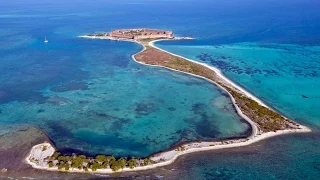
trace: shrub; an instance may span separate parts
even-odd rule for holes
[[[112,161],[110,164],[110,168],[114,171],[116,171],[120,169],[121,169],[121,165],[120,165],[119,161]]]
[[[99,164],[95,162],[95,163],[92,164],[90,168],[93,170],[91,171],[95,171],[99,168]]]
[[[103,155],[100,155],[96,156],[95,160],[98,162],[104,163],[107,162],[107,156]]]
[[[136,159],[134,158],[133,158],[129,160],[128,163],[129,168],[132,169],[135,167],[136,167],[137,163]]]
[[[58,170],[62,170],[64,167],[65,166],[61,164],[58,166]]]
[[[127,160],[123,158],[120,158],[118,161],[121,168],[123,169],[127,164]]]
[[[53,167],[53,162],[51,160],[48,164],[49,168]]]
[[[144,165],[149,165],[151,162],[152,161],[148,158],[145,158],[144,161]]]
[[[56,160],[61,154],[60,152],[54,152],[53,156]]]
[[[68,171],[70,167],[68,164],[65,164],[65,170]]]

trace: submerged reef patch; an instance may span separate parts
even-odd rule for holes
[[[51,97],[46,101],[49,103],[51,103],[55,105],[61,105],[73,103],[72,102],[70,99],[58,96],[53,96],[55,97]]]
[[[52,132],[52,136],[69,137],[67,138],[72,137],[73,137],[73,135],[70,130],[65,127],[67,126],[64,126],[59,120],[59,123],[56,122],[58,121],[49,121],[45,124],[47,125],[49,129],[53,129],[50,131]]]
[[[170,111],[175,111],[177,109],[173,107],[171,107],[166,108]],[[0,110],[0,112],[1,112],[1,111]]]
[[[44,109],[40,109],[36,112],[39,113],[45,112],[45,110]]]
[[[84,142],[88,142],[92,143],[93,142],[98,145],[105,146],[103,147],[108,147],[120,149],[124,149],[129,147],[131,149],[136,151],[143,150],[146,145],[142,143],[138,142],[133,139],[127,138],[123,138],[115,135],[109,134],[99,134],[91,131],[81,130],[75,133],[75,137],[79,138],[80,140]],[[113,142],[111,143],[106,143],[108,142]]]
[[[136,115],[139,116],[148,115],[158,110],[158,108],[154,103],[150,102],[140,102],[135,104],[135,108],[134,110]]]
[[[213,125],[213,118],[208,116],[207,114],[203,113],[202,112],[201,116],[200,121],[195,124],[196,128],[196,133],[203,137],[209,137],[214,138],[220,135],[221,134],[217,129],[219,128]]]
[[[215,59],[210,54],[206,53],[202,53],[195,57],[198,59],[202,61],[210,64],[220,69],[230,71],[235,72],[240,74],[243,73],[243,70],[237,66],[231,64],[223,60],[228,59],[224,56],[223,56],[222,60]],[[249,71],[248,72],[249,74]]]
[[[89,89],[87,84],[85,83],[80,82],[76,82],[72,81],[72,82],[65,83],[60,85],[55,86],[51,88],[51,91],[58,92],[62,92],[78,90],[87,90]]]

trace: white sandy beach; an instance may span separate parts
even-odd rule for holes
[[[275,132],[270,132],[252,136],[250,138],[235,140],[222,141],[210,142],[206,142],[192,143],[184,145],[185,150],[181,151],[178,151],[175,149],[163,152],[150,157],[153,161],[157,161],[157,163],[145,166],[135,167],[134,169],[126,168],[116,172],[128,172],[146,170],[164,166],[168,165],[174,162],[179,156],[184,155],[191,153],[198,152],[213,150],[229,148],[234,148],[249,145],[262,140],[275,136],[284,134],[297,133],[301,133],[310,132],[310,129],[305,127],[301,127],[301,129],[289,130],[283,130]],[[50,168],[46,165],[42,163],[38,164],[29,160],[31,159],[29,158],[41,156],[45,158],[42,153],[33,149],[43,145],[44,144],[40,144],[33,147],[30,154],[26,159],[26,162],[32,166],[33,168],[52,171],[61,171],[56,167]],[[99,169],[96,171],[92,171],[90,170],[87,172],[86,171],[72,168],[67,172],[87,173],[99,173],[106,174],[115,173],[110,169]],[[44,153],[48,156],[52,156],[54,152]]]
[[[173,149],[158,153],[149,158],[157,163],[145,166],[137,167],[133,169],[125,168],[118,172],[123,172],[145,170],[163,166],[168,165],[174,162],[179,156],[191,153],[218,149],[231,148],[250,145],[250,144],[275,136],[283,134],[311,132],[311,130],[303,125],[299,125],[299,129],[295,129],[281,130],[274,132],[266,132],[268,133],[261,132],[255,122],[254,122],[244,114],[236,104],[234,99],[231,94],[218,84],[211,80],[204,77],[180,71],[162,66],[145,64],[137,61],[134,56],[140,52],[132,55],[132,59],[136,62],[144,65],[161,67],[169,69],[175,71],[184,73],[201,78],[205,79],[210,82],[215,84],[221,88],[228,93],[234,105],[238,114],[243,118],[251,125],[252,129],[252,133],[249,137],[235,140],[216,141],[204,142],[196,142],[185,144],[183,146],[184,150]],[[39,161],[43,161],[47,156],[51,156],[54,152],[54,147],[48,143],[45,143],[34,146],[31,150],[30,153],[26,158],[26,162],[36,169],[40,169],[54,171],[59,171],[57,167],[49,168],[44,162],[39,162],[31,161],[32,158],[39,159]],[[170,54],[204,66],[211,69],[213,71],[220,77],[225,84],[234,89],[236,89],[242,93],[246,96],[256,101],[261,105],[273,110],[272,108],[268,106],[259,99],[250,93],[246,90],[230,80],[222,74],[220,70],[217,69],[206,64],[195,61],[166,51],[159,48],[154,45],[154,42],[162,40],[149,41],[149,45],[157,49]],[[81,36],[79,37],[85,38],[98,39],[121,40],[123,39],[115,39],[107,37]],[[89,171],[89,173],[113,173],[112,169],[98,169],[96,172]],[[75,169],[71,169],[67,172],[77,172],[84,173],[84,170]],[[138,43],[144,47],[142,51],[147,48],[144,45],[134,40],[130,40],[124,39],[126,41]],[[44,145],[49,147],[44,152],[41,147],[45,146]]]

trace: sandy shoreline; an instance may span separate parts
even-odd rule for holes
[[[233,104],[236,109],[237,113],[243,118],[250,124],[252,128],[252,134],[248,137],[235,140],[234,139],[218,141],[198,142],[193,142],[182,145],[184,150],[177,149],[173,149],[169,150],[153,155],[149,158],[157,163],[145,166],[136,167],[133,169],[125,168],[116,172],[124,172],[146,170],[163,166],[168,165],[174,162],[179,156],[191,153],[212,150],[217,149],[232,148],[237,147],[246,146],[259,141],[275,136],[283,134],[298,133],[311,132],[311,130],[303,125],[299,125],[299,129],[294,129],[280,130],[273,132],[262,133],[259,129],[255,122],[254,122],[244,114],[236,104],[235,100],[231,94],[225,89],[217,83],[211,80],[204,77],[189,73],[173,69],[163,66],[155,65],[151,65],[140,62],[135,59],[135,56],[146,49],[146,46],[138,41],[125,39],[116,39],[108,37],[82,36],[78,36],[82,38],[115,40],[133,42],[137,43],[143,46],[143,48],[140,52],[136,53],[131,56],[134,61],[140,64],[165,68],[173,71],[185,73],[190,75],[204,79],[216,85],[229,94]],[[56,167],[50,168],[42,162],[31,161],[31,159],[37,157],[43,160],[45,156],[50,156],[55,152],[51,150],[55,148],[51,144],[47,143],[35,145],[31,150],[30,153],[26,158],[26,162],[34,168],[39,169],[53,171],[61,171]],[[230,86],[236,89],[240,90],[240,92],[249,97],[257,102],[261,105],[273,110],[272,108],[268,106],[259,99],[235,83],[230,80],[218,69],[205,64],[174,54],[159,48],[154,45],[154,42],[161,41],[161,40],[150,41],[148,45],[159,50],[167,53],[187,60],[201,65],[206,67],[210,69],[216,73],[222,80]],[[98,169],[97,171],[93,172],[90,169],[89,172],[85,172],[84,170],[75,169],[71,169],[67,172],[91,173],[115,173],[110,169]],[[44,151],[40,151],[40,147],[43,147],[44,145],[49,147]]]

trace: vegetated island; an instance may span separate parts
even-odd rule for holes
[[[79,36],[83,38],[119,40],[129,41],[141,44],[145,48],[136,54],[132,55],[133,60],[141,64],[161,67],[206,79],[210,82],[215,84],[228,93],[239,115],[245,119],[252,126],[252,131],[251,135],[245,138],[214,141],[206,141],[186,143],[177,147],[158,153],[144,159],[126,158],[121,158],[117,159],[113,156],[99,155],[94,158],[81,155],[72,154],[71,156],[63,155],[55,150],[53,145],[47,142],[34,146],[26,158],[27,163],[38,169],[57,171],[84,172],[111,173],[115,171],[131,171],[144,170],[159,167],[170,164],[179,156],[187,153],[217,149],[245,146],[269,137],[287,133],[310,132],[310,129],[291,120],[283,116],[265,104],[257,98],[225,77],[218,69],[199,62],[176,55],[161,49],[153,45],[154,41],[167,40],[193,39],[188,37],[174,37],[172,31],[158,30],[142,28],[140,29],[127,29],[117,30],[107,33],[90,34],[85,36]]]

